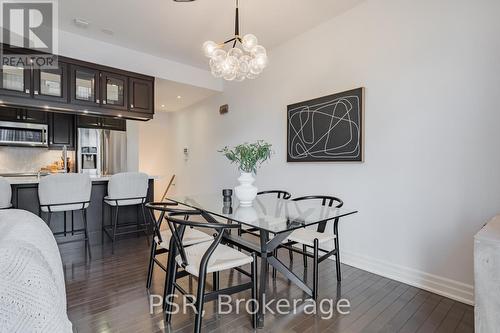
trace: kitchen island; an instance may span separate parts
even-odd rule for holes
[[[102,221],[103,217],[106,225],[111,223],[110,211],[109,206],[105,208],[103,216],[103,199],[107,194],[107,187],[110,176],[102,176],[100,177],[91,177],[92,182],[91,201],[87,211],[88,229],[91,237],[96,234],[101,233]],[[12,177],[6,179],[11,183],[12,191],[12,204],[14,208],[27,210],[37,215],[40,214],[39,209],[38,186],[39,178],[35,176],[33,177]],[[82,214],[79,211],[63,213],[64,212],[53,213],[51,224],[51,228],[53,232],[66,231],[69,238],[71,235],[72,224],[76,230],[82,228],[83,224]],[[142,221],[143,217],[139,206],[126,206],[120,208],[118,224],[135,223],[137,220]],[[146,202],[154,201],[154,181],[155,177],[150,177]],[[41,217],[46,221],[46,214],[42,213]],[[149,219],[149,213],[146,217]]]

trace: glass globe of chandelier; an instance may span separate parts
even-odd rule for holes
[[[206,41],[203,45],[203,51],[206,57],[210,59],[209,63],[212,75],[218,78],[222,78],[229,81],[235,80],[240,82],[246,79],[254,79],[261,73],[268,63],[268,59],[266,50],[263,46],[258,44],[257,37],[252,34],[247,34],[241,37],[239,31],[239,23],[238,0],[236,0],[235,31],[234,37],[222,43],[217,43],[213,41]],[[225,46],[232,43],[232,47],[226,51]]]

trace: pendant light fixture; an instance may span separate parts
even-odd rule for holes
[[[257,37],[252,34],[247,34],[241,37],[239,27],[239,17],[238,0],[236,0],[235,25],[234,37],[231,38],[222,43],[217,43],[213,41],[206,41],[203,45],[203,51],[206,57],[210,59],[209,63],[211,72],[215,77],[224,79],[230,81],[243,81],[245,78],[252,79],[256,78],[263,70],[267,66],[268,60],[266,49],[258,43]],[[233,46],[227,52],[225,48],[228,44]],[[241,48],[237,47],[241,44]]]

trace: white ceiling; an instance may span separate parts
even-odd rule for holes
[[[207,60],[202,56],[201,46],[205,40],[222,41],[232,36],[234,29],[234,16],[235,0],[199,0],[187,3],[177,3],[172,0],[61,0],[59,4],[59,24],[61,29],[88,37],[104,41],[205,69],[207,68]],[[241,34],[252,33],[259,37],[259,42],[269,49],[357,5],[363,0],[240,0],[240,16]],[[74,18],[85,19],[91,24],[86,28],[77,27],[74,23]]]
[[[212,90],[193,86],[163,79],[156,78],[155,83],[155,111],[179,111],[219,92]]]

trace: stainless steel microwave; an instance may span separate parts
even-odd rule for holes
[[[9,146],[45,147],[48,147],[48,126],[43,124],[23,123],[0,121],[0,145]]]

